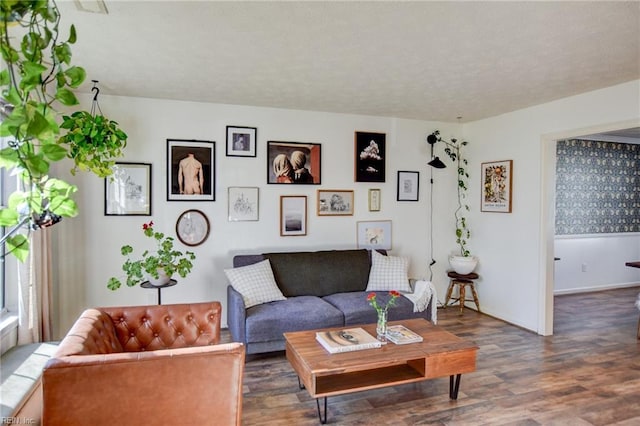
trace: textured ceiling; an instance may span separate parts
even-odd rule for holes
[[[59,1],[65,25],[74,23],[78,30],[78,43],[73,47],[74,62],[87,68],[89,79],[99,80],[102,94],[275,107],[446,121],[471,121],[640,78],[640,2],[322,2],[106,1],[108,15],[79,11],[72,1]]]

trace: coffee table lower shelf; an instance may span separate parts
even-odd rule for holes
[[[475,371],[477,346],[421,319],[398,322],[423,336],[424,342],[400,346],[390,343],[381,348],[336,354],[328,354],[315,340],[315,331],[285,333],[287,358],[296,372],[299,379],[312,397],[316,398],[319,418],[324,425],[327,419],[327,397],[333,396],[450,376],[449,395],[451,399],[457,399],[462,374]],[[375,332],[375,325],[362,327],[369,333]],[[320,401],[324,399],[324,410],[321,410]]]

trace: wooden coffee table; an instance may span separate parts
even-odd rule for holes
[[[390,325],[401,324],[422,336],[423,342],[401,345],[397,345],[390,342],[380,348],[333,354],[329,354],[315,339],[317,330],[285,333],[287,358],[310,395],[316,399],[320,422],[327,423],[327,397],[448,376],[450,377],[450,399],[457,399],[461,374],[476,371],[476,356],[478,348],[474,343],[466,341],[423,319],[414,319],[390,322]],[[375,324],[360,326],[375,337]],[[324,398],[324,415],[320,408],[319,398]],[[333,329],[353,328],[350,326]]]

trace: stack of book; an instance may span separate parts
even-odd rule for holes
[[[405,327],[401,325],[394,325],[388,327],[386,335],[387,339],[392,342],[399,345],[419,342],[423,341],[423,337]]]
[[[380,348],[383,344],[360,327],[348,329],[327,331],[316,332],[316,339],[330,354],[376,348]]]

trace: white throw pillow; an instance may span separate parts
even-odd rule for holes
[[[265,260],[251,265],[225,270],[224,271],[234,289],[242,295],[246,308],[269,302],[281,300],[286,300],[286,298],[277,286],[269,260]]]
[[[383,255],[372,249],[372,264],[366,291],[389,291],[394,290],[407,292],[411,292],[408,276],[409,259],[404,257],[390,256]]]

